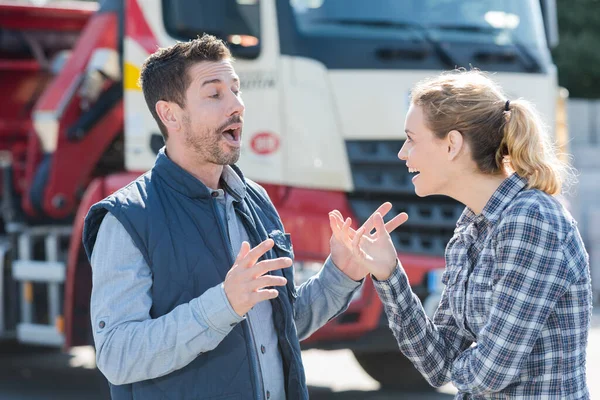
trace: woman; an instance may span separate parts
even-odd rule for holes
[[[380,214],[371,223],[355,232],[336,210],[329,215],[336,239],[352,249],[352,261],[370,272],[401,350],[432,385],[437,387],[451,381],[459,390],[458,398],[481,399],[589,399],[586,381],[586,348],[591,312],[591,285],[588,257],[574,220],[556,198],[569,175],[570,169],[556,157],[539,118],[530,104],[523,100],[508,101],[498,85],[479,71],[455,71],[420,83],[414,88],[405,124],[407,139],[398,155],[416,175],[412,178],[416,194],[422,197],[437,194],[449,196],[466,205],[446,250],[445,291],[432,322],[426,315],[419,300],[413,293]]]

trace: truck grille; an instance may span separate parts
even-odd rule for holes
[[[398,252],[440,256],[444,254],[445,247],[453,233],[456,222],[465,206],[446,196],[432,196],[421,198],[415,195],[413,186],[411,181],[412,177],[405,166],[396,156],[404,141],[347,141],[346,144],[355,190],[348,194],[349,202],[361,225],[378,206],[387,201],[392,202],[393,208],[389,215],[393,216],[403,211],[409,213],[409,221],[390,235]]]

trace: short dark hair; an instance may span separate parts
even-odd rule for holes
[[[167,48],[161,48],[147,58],[143,63],[138,84],[142,89],[148,107],[157,123],[166,142],[168,138],[168,132],[155,110],[155,105],[159,100],[174,102],[181,107],[185,107],[185,93],[191,83],[191,79],[188,73],[190,67],[199,62],[206,61],[212,61],[233,60],[230,51],[224,42],[212,35],[204,34],[203,36],[187,42],[179,42]]]

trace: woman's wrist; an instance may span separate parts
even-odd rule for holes
[[[393,266],[393,267],[386,271],[382,271],[382,273],[374,274],[372,274],[378,282],[379,281],[386,281],[391,278],[398,264],[396,259],[396,261]]]

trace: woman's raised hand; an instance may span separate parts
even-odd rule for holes
[[[365,275],[370,272],[377,280],[387,280],[392,273],[397,263],[397,254],[389,233],[404,223],[409,218],[405,212],[399,214],[385,224],[383,218],[392,208],[391,203],[383,203],[357,231],[351,228],[352,220],[348,217],[345,221],[338,209],[329,213],[330,225],[333,233],[331,241],[332,257],[335,249],[338,254],[338,259],[343,259],[345,269],[354,275]]]

